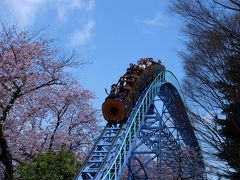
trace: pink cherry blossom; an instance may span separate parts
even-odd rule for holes
[[[97,110],[92,107],[91,100],[94,96],[92,92],[86,89],[82,89],[73,78],[63,69],[74,64],[74,56],[67,57],[61,56],[59,49],[53,47],[53,40],[47,40],[37,34],[32,34],[26,31],[20,31],[14,26],[7,28],[3,27],[0,36],[0,180],[3,175],[2,169],[6,176],[13,177],[14,169],[18,162],[26,163],[31,159],[39,152],[43,152],[49,149],[58,150],[61,148],[75,152],[81,161],[90,149],[101,129],[98,125],[100,119]]]

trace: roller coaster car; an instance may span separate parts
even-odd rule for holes
[[[140,68],[136,70],[134,74],[127,74],[127,73],[123,76],[126,80],[126,84],[124,87],[126,94],[123,100],[119,98],[114,99],[110,99],[106,98],[105,102],[102,105],[102,112],[104,117],[108,122],[115,123],[120,123],[126,120],[127,120],[129,114],[130,114],[131,110],[138,98],[138,97],[147,84],[151,82],[159,73],[165,69],[165,67],[161,65],[157,64],[153,64],[144,70]]]

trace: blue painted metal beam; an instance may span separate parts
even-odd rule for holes
[[[198,142],[192,127],[191,120],[190,120],[185,107],[185,102],[178,82],[174,75],[169,71],[165,71],[160,73],[144,91],[140,95],[126,122],[120,125],[113,125],[107,124],[102,134],[96,143],[87,160],[80,170],[75,179],[120,179],[123,170],[132,154],[132,150],[136,149],[137,144],[136,141],[139,134],[146,135],[149,137],[147,138],[142,137],[142,141],[154,153],[153,157],[158,158],[161,162],[161,149],[165,149],[162,147],[171,145],[178,146],[179,140],[174,138],[171,129],[166,127],[165,122],[161,121],[161,117],[160,113],[155,113],[154,99],[157,95],[165,105],[165,109],[169,115],[168,121],[173,120],[175,125],[174,127],[181,136],[182,140],[187,144],[194,147],[199,147]],[[155,123],[160,121],[159,128],[153,126]],[[144,132],[144,128],[149,127],[148,132]]]

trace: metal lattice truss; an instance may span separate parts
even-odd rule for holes
[[[174,153],[168,153],[171,152],[177,152],[173,150],[181,150],[182,144],[188,145],[200,153],[199,145],[192,127],[191,122],[185,108],[185,102],[178,82],[174,75],[169,71],[165,71],[160,73],[148,87],[146,87],[139,97],[126,123],[113,125],[111,124],[107,124],[103,132],[95,144],[94,147],[85,163],[81,168],[75,179],[120,179],[124,169],[127,165],[129,173],[129,179],[149,179],[149,174],[146,170],[149,164],[156,163],[157,168],[154,173],[161,174],[163,169],[165,168],[162,162],[167,161],[174,164]],[[157,101],[161,101],[163,105],[161,115],[158,111],[159,108],[155,105]],[[170,169],[176,173],[180,170],[176,168]],[[143,160],[143,155],[148,157]],[[193,174],[191,171],[187,174]]]
[[[155,103],[153,103],[142,122],[136,143],[134,147],[132,148],[131,155],[128,161],[128,179],[175,179],[179,176],[183,179],[185,178],[192,179],[204,179],[203,170],[201,173],[198,169],[202,167],[202,161],[201,156],[193,159],[186,154],[185,155],[179,154],[186,150],[182,149],[186,144],[184,138],[182,138],[181,134],[178,128],[176,127],[167,107],[163,103],[161,110],[161,115],[158,111],[159,107],[156,107]],[[197,161],[195,165],[190,161]],[[193,149],[197,149],[193,145]],[[157,98],[155,101],[159,101]],[[200,159],[196,160],[196,158],[200,158]]]

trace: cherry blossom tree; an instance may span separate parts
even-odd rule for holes
[[[52,40],[46,40],[43,36],[39,36],[38,33],[32,34],[26,31],[20,31],[14,26],[7,28],[3,26],[0,35],[0,163],[5,175],[5,179],[13,179],[14,167],[18,162],[26,162],[34,157],[37,152],[41,152],[49,149],[58,150],[64,148],[77,153],[79,159],[83,159],[85,155],[84,151],[88,151],[91,145],[99,132],[97,111],[92,106],[90,101],[95,96],[88,90],[84,90],[73,80],[69,74],[64,71],[64,68],[71,66],[76,63],[72,54],[69,57],[61,56],[60,49],[54,48]]]
[[[6,135],[11,141],[12,149],[15,150],[14,157],[16,161],[25,162],[34,157],[37,152],[41,152],[47,149],[52,149],[57,150],[63,147],[67,150],[70,150],[77,153],[80,160],[84,159],[87,151],[91,148],[92,140],[95,139],[99,132],[97,115],[97,111],[93,108],[89,102],[93,95],[90,91],[80,89],[76,86],[69,86],[64,86],[47,88],[42,91],[36,92],[33,94],[24,98],[20,105],[13,109],[13,113],[17,114],[20,108],[22,113],[18,123],[12,123],[6,124]]]

